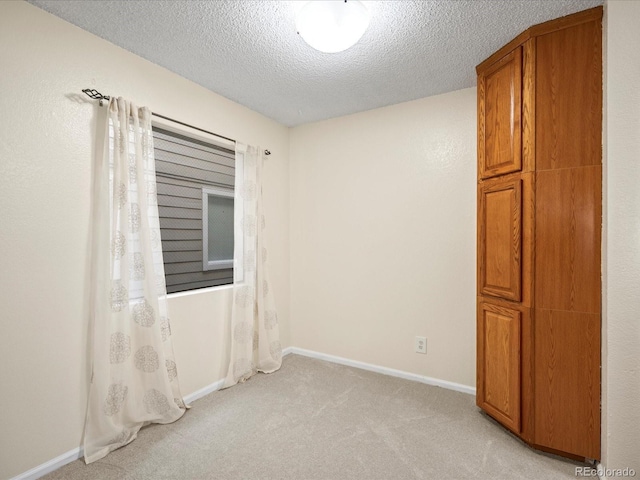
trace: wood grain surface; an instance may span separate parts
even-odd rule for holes
[[[522,216],[522,183],[519,176],[511,176],[506,179],[502,179],[498,181],[484,182],[479,186],[479,220],[478,224],[479,272],[479,279],[480,295],[490,295],[516,301],[521,301],[521,257],[522,245],[521,238]]]
[[[600,316],[596,314],[535,309],[535,373],[535,443],[556,450],[596,459],[600,457]]]
[[[478,320],[478,329],[481,340],[478,344],[478,348],[481,353],[482,363],[479,369],[481,377],[479,379],[478,404],[489,413],[515,432],[520,433],[520,417],[521,409],[520,404],[521,384],[520,380],[521,330],[521,314],[519,310],[493,304],[487,301],[479,303]]]
[[[479,172],[481,178],[487,178],[521,170],[522,163],[521,156],[522,78],[522,49],[519,47],[484,72],[479,79],[479,118],[482,122],[482,127],[479,133]]]
[[[537,308],[595,313],[600,313],[601,295],[601,206],[602,202],[601,185],[601,166],[595,166],[538,172],[536,180],[535,267],[536,274],[535,289],[535,304]]]
[[[602,73],[601,26],[599,22],[589,22],[536,38],[536,167],[538,171],[601,164],[602,148]]]

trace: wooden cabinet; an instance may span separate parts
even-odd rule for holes
[[[601,220],[602,207],[602,34],[601,29],[602,7],[598,7],[530,28],[478,66],[478,234],[477,405],[535,448],[579,459],[600,459]]]

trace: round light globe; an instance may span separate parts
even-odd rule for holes
[[[314,0],[308,2],[299,12],[296,19],[296,28],[306,43],[315,49],[327,53],[335,53],[343,51],[354,45],[362,36],[368,27],[370,18],[369,12],[361,2],[356,0],[340,1],[332,1]]]

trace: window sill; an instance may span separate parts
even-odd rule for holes
[[[226,290],[233,288],[233,284],[227,284],[229,285],[224,285],[204,288],[173,293],[167,294],[167,298],[169,299],[201,294],[211,293],[212,292]]]

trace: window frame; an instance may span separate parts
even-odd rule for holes
[[[207,186],[202,188],[202,228],[203,240],[202,251],[203,255],[202,260],[202,265],[203,271],[226,269],[234,267],[234,261],[233,257],[228,260],[222,260],[210,261],[208,257],[209,236],[208,213],[208,202],[209,196],[214,196],[234,199],[234,193],[233,189],[222,187],[215,187]],[[235,201],[234,203],[234,216],[235,214]],[[234,236],[234,249],[235,247],[235,234]]]

